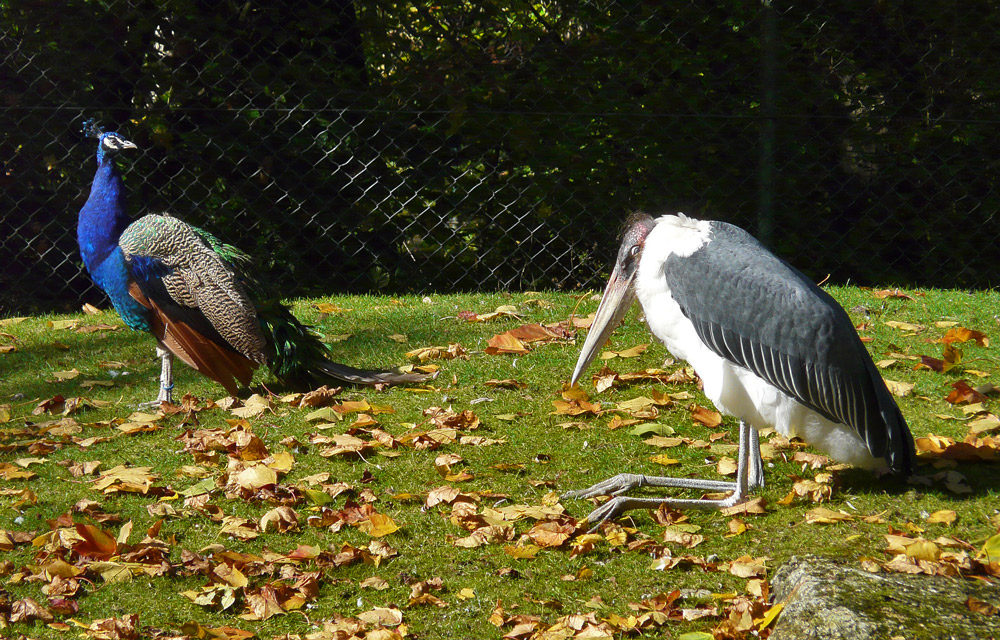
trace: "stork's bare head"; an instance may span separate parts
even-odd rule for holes
[[[631,216],[626,223],[613,271],[606,286],[602,299],[578,359],[571,381],[573,385],[595,358],[599,349],[603,347],[611,333],[621,322],[635,298],[634,282],[647,237],[656,224],[655,219],[645,213],[636,213]]]

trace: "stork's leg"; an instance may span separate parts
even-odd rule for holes
[[[736,505],[747,499],[752,488],[763,485],[761,478],[752,479],[751,470],[755,468],[754,474],[761,477],[763,472],[759,448],[759,437],[753,428],[741,421],[740,425],[737,467],[737,480],[733,482],[621,474],[583,490],[565,493],[562,497],[592,497],[598,495],[612,495],[613,497],[590,513],[587,520],[595,525],[594,529],[605,521],[615,518],[626,511],[643,508],[654,509],[662,505],[677,508],[722,509]],[[635,498],[622,495],[625,491],[642,486],[673,487],[717,491],[733,491],[730,496],[720,499]]]
[[[760,449],[759,436],[759,432],[755,429],[749,428],[750,441],[749,446],[749,491],[765,487],[764,467]],[[741,430],[743,427],[743,423],[741,423]]]
[[[140,404],[140,408],[154,408],[159,407],[160,403],[165,401],[172,404],[172,394],[173,386],[172,368],[173,356],[171,352],[165,348],[162,344],[158,344],[156,350],[157,356],[161,358],[161,365],[160,388],[157,398],[153,401]]]

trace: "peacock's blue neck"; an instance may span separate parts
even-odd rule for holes
[[[133,299],[129,293],[129,275],[123,254],[117,242],[130,221],[126,213],[123,182],[112,157],[98,154],[99,167],[95,175],[90,195],[78,216],[78,243],[85,266],[94,281],[111,299],[112,303],[129,327],[149,331],[148,310]]]
[[[88,271],[93,274],[94,268],[106,259],[108,255],[118,247],[118,239],[129,223],[125,210],[123,182],[112,158],[106,156],[99,159],[99,164],[88,200],[80,212],[78,222],[78,239],[81,253]]]

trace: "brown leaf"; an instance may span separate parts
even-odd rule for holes
[[[1000,611],[997,607],[979,599],[969,595],[965,604],[969,610],[983,615],[992,616],[997,615]]]
[[[524,355],[530,352],[524,345],[524,343],[510,332],[505,332],[493,336],[489,341],[485,353],[492,355],[507,354]]]
[[[558,547],[566,542],[576,529],[576,526],[554,521],[545,521],[537,524],[530,530],[528,531],[527,536],[540,547]]]
[[[377,576],[372,576],[358,583],[360,588],[370,588],[379,591],[385,590],[390,587],[389,583],[384,579],[376,575]]]
[[[83,631],[86,636],[100,640],[136,640],[140,637],[138,626],[139,616],[135,614],[130,614],[119,618],[111,618],[95,620]]]
[[[640,356],[649,346],[649,343],[644,343],[623,350],[615,351],[610,350],[602,352],[600,356],[601,360],[609,360],[615,358],[632,358]]]
[[[598,415],[602,412],[600,405],[589,402],[589,397],[583,390],[577,387],[562,390],[562,400],[554,400],[553,403],[555,410],[549,413],[552,415],[569,415],[573,416],[588,413]]]
[[[973,388],[964,380],[959,380],[951,385],[953,389],[945,399],[951,404],[966,404],[977,403],[986,401],[987,397]]]
[[[721,509],[720,513],[729,516],[752,515],[757,515],[766,513],[765,505],[766,503],[763,496],[758,496],[751,499],[727,508]]]
[[[26,622],[31,622],[37,620],[47,623],[52,622],[55,618],[47,608],[31,598],[25,598],[14,602],[10,606],[9,620],[11,623]]]
[[[528,385],[515,379],[504,379],[502,380],[492,379],[485,382],[484,384],[489,387],[515,390],[522,389],[526,389]]]
[[[259,521],[259,530],[266,534],[270,528],[274,528],[278,533],[284,533],[290,531],[297,531],[299,528],[298,518],[296,512],[288,506],[279,506],[266,513]]]
[[[99,560],[107,560],[116,554],[117,548],[115,537],[92,525],[78,524],[74,526],[81,540],[73,545],[73,549],[82,557]]]
[[[895,298],[913,300],[915,299],[913,297],[897,288],[891,290],[887,289],[878,290],[870,292],[872,296],[878,299]]]
[[[718,427],[722,421],[722,417],[719,412],[711,410],[696,404],[692,404],[689,408],[692,420],[705,426],[711,428]]]

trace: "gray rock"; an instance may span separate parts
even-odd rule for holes
[[[857,640],[901,638],[907,640],[975,640],[1000,639],[1000,616],[989,616],[972,611],[965,605],[970,595],[1000,608],[1000,587],[979,580],[896,573],[869,573],[858,565],[815,556],[800,556],[792,558],[778,569],[771,580],[774,602],[786,602],[769,640]]]

